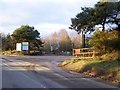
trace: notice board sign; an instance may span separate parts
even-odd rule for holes
[[[22,50],[29,50],[29,42],[22,42]]]
[[[16,43],[16,51],[21,51],[21,43]]]

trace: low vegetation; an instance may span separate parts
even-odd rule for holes
[[[120,41],[118,37],[118,31],[115,30],[111,31],[107,31],[105,32],[97,30],[93,35],[90,41],[89,40],[89,45],[94,47],[99,53],[100,51],[100,55],[93,59],[94,60],[87,59],[89,60],[82,60],[74,59],[65,61],[60,64],[61,67],[67,70],[74,71],[80,73],[81,73],[95,77],[100,79],[104,79],[106,81],[113,83],[117,85],[120,85],[120,60],[119,56],[120,48],[120,43],[119,43]]]
[[[117,85],[120,85],[120,77],[119,79],[120,73],[119,69],[120,67],[120,62],[117,60],[112,61],[100,60],[69,60],[65,61],[63,63],[59,64],[59,66],[63,66],[61,67],[67,70],[74,71],[80,73],[81,73],[95,77],[100,78],[98,79],[103,79],[107,81],[111,82]]]
[[[2,54],[5,55],[10,55],[19,56],[24,55],[20,52],[15,50],[10,50],[8,51],[3,51]]]
[[[105,54],[108,53],[106,54],[110,53],[108,54],[118,52],[120,49],[120,39],[118,35],[119,31],[118,33],[118,30],[108,31],[104,32],[99,30],[96,30],[93,35],[91,40],[89,40],[89,45],[94,47],[94,48],[100,52],[102,53],[100,54]]]
[[[3,50],[2,55],[14,56],[18,56],[29,55],[41,55],[43,54],[39,51],[32,51],[32,50],[28,52],[22,51],[10,50],[8,51],[4,51]]]

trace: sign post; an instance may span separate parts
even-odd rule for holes
[[[22,42],[22,50],[29,50],[29,43],[27,42]]]
[[[21,43],[16,43],[16,51],[21,51]]]
[[[22,49],[24,52],[24,54],[28,54],[29,46],[29,42],[22,42]]]
[[[16,43],[16,50],[18,54],[21,54],[22,49],[21,46],[22,46],[21,43]]]

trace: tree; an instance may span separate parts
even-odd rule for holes
[[[120,32],[119,28],[120,30],[120,1],[118,2],[105,2],[102,0],[101,1],[96,4],[95,4],[94,8],[90,8],[86,7],[85,8],[81,8],[82,11],[76,15],[76,17],[71,19],[72,25],[71,23],[70,29],[73,29],[79,33],[77,34],[82,33],[83,35],[83,45],[85,48],[85,34],[90,31],[91,32],[95,30],[95,26],[98,25],[102,25],[102,31],[105,31],[105,25],[110,23],[111,24],[116,24],[117,26],[117,28]],[[112,29],[113,31],[113,28]]]
[[[50,40],[50,44],[54,46],[58,46],[58,36],[56,32],[55,32],[51,34]]]
[[[6,38],[4,34],[2,33],[1,32],[1,36],[2,44],[1,42],[2,50],[5,51],[6,50],[6,46],[7,42],[6,44]]]
[[[71,51],[72,47],[72,42],[66,30],[65,29],[61,29],[59,33],[58,32],[59,36],[59,50],[61,51],[68,52],[66,51]]]
[[[109,31],[105,32],[98,30],[96,31],[95,32],[93,35],[92,39],[90,41],[90,45],[93,46],[95,47],[93,48],[95,48],[101,52],[101,51],[105,52],[109,52],[110,53],[114,51],[120,50],[120,42],[119,44],[120,40],[117,35],[118,35],[118,31],[115,30],[110,32]]]
[[[49,37],[43,39],[44,41],[44,49],[47,53],[48,52],[52,51],[54,54],[59,54],[57,53],[64,52],[71,51],[72,47],[72,42],[66,30],[65,29],[61,29],[60,32],[56,33],[57,32],[52,33]]]
[[[94,12],[93,14],[96,19],[93,20],[96,22],[96,25],[99,24],[103,25],[102,26],[102,30],[105,31],[105,25],[111,22],[114,22],[112,20],[116,21],[113,19],[117,18],[117,15],[119,11],[118,8],[118,4],[120,3],[116,2],[106,2],[100,1],[102,2],[98,2],[96,5],[95,3]]]
[[[4,35],[2,32],[0,35],[1,35],[0,38],[0,50],[7,51],[8,50],[12,50],[13,48],[12,39],[10,34]]]
[[[90,8],[84,7],[86,8],[81,8],[82,12],[78,13],[75,18],[72,18],[71,21],[72,25],[71,23],[70,29],[73,29],[79,33],[77,34],[82,33],[82,39],[83,47],[85,47],[85,35],[88,31],[92,32],[90,31],[94,31],[95,22],[93,20],[94,18],[92,14],[93,13],[93,9],[91,8]]]
[[[6,50],[13,50],[13,43],[12,38],[10,34],[7,34],[6,39],[7,44],[6,45]]]
[[[119,28],[120,19],[119,14],[120,16],[120,1],[118,2],[104,2],[104,0],[101,0],[101,1],[96,4],[95,4],[94,8],[91,8],[87,7],[81,8],[82,12],[78,13],[75,18],[72,18],[71,21],[72,23],[71,28],[76,30],[77,32],[81,32],[82,30],[86,32],[90,31],[94,31],[95,30],[94,28],[95,26],[100,24],[101,26],[102,24],[102,30],[105,31],[105,24],[112,23],[113,25],[113,23],[117,25]]]
[[[50,42],[50,37],[47,37],[42,40],[44,43],[44,47],[43,48],[45,52],[49,53],[51,51]]]
[[[20,42],[20,43],[23,42],[29,42],[30,44],[30,50],[40,50],[43,45],[43,43],[40,38],[40,34],[37,30],[36,31],[34,27],[27,25],[22,25],[21,27],[16,29],[13,33],[12,35],[14,44]]]
[[[120,32],[120,1],[118,2],[114,2],[112,8],[113,9],[112,12],[108,18],[108,19],[107,23],[116,24],[117,25],[116,30],[119,30]]]
[[[84,7],[86,8],[81,8],[82,11],[76,15],[76,17],[71,19],[71,24],[72,22],[70,29],[73,29],[78,32],[78,34],[82,32],[82,30],[85,34],[86,33],[89,31],[93,31],[94,30],[93,25],[94,27],[95,23],[93,20],[94,16],[92,16],[93,9],[91,8],[90,8]]]
[[[55,32],[51,35],[50,42],[51,51],[54,53],[58,52],[59,44],[58,36],[56,32]]]
[[[81,35],[78,35],[77,32],[75,32],[75,31],[71,33],[70,36],[72,43],[72,47],[75,48],[80,48],[82,45],[82,40]]]

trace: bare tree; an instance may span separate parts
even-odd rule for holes
[[[80,48],[82,45],[82,36],[77,33],[77,32],[74,31],[70,33],[70,37],[72,41],[72,47],[75,48]]]
[[[72,47],[72,42],[66,30],[65,29],[61,29],[59,33],[58,32],[59,40],[59,46],[60,44],[59,50],[61,51],[68,52],[66,51],[71,51]]]

